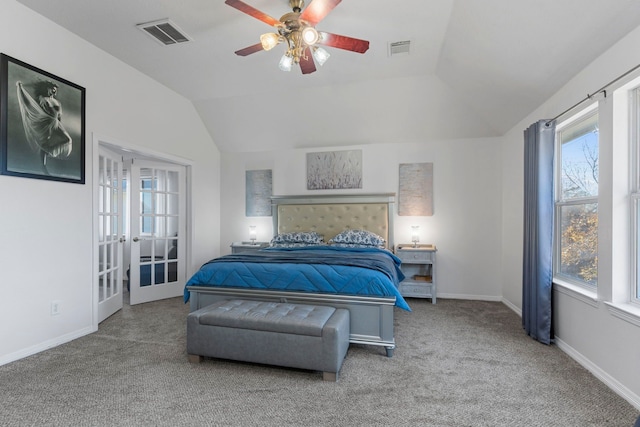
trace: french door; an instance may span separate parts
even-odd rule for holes
[[[122,157],[101,147],[99,151],[97,184],[98,183],[97,205],[98,211],[97,219],[98,235],[98,324],[122,308],[123,302],[123,268],[122,270],[124,241],[123,224],[123,215],[122,176],[123,172]]]
[[[130,170],[130,266],[128,271],[130,292],[130,304],[137,304],[182,295],[186,278],[185,261],[185,244],[186,240],[185,229],[186,201],[185,192],[186,188],[185,167],[173,164],[133,159]]]

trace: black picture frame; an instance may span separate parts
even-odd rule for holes
[[[38,68],[4,54],[0,54],[0,174],[13,176],[85,184],[85,88]]]

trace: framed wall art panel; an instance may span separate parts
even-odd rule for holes
[[[272,170],[248,170],[246,174],[245,208],[247,217],[264,216],[272,216],[271,198],[272,192]]]
[[[307,153],[307,190],[325,189],[347,189],[362,188],[362,150],[348,150],[346,151],[339,151]]]
[[[399,164],[399,183],[398,206],[398,216],[429,216],[433,215],[433,163],[409,163],[409,164]]]
[[[84,184],[85,180],[85,89],[69,81],[4,54],[0,54],[0,173],[6,175]]]

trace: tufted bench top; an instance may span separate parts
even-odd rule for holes
[[[256,301],[250,300],[226,300],[217,302],[200,310],[199,323],[205,325],[276,332],[321,337],[324,325],[337,309],[332,307]]]

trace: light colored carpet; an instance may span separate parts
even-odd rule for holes
[[[392,359],[385,357],[382,347],[351,345],[337,384],[323,381],[317,372],[208,359],[200,364],[188,364],[185,338],[188,307],[177,298],[125,308],[101,324],[98,332],[28,358],[0,367],[0,425],[9,426],[356,426],[387,425],[426,426],[577,426],[632,426],[639,412],[557,348],[536,343],[523,333],[520,318],[501,303],[439,299],[436,306],[424,300],[409,300],[414,312],[396,311],[396,339],[398,347]]]

